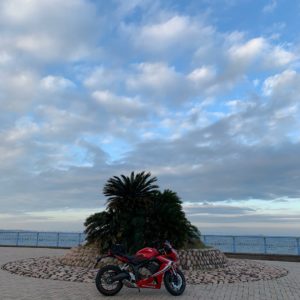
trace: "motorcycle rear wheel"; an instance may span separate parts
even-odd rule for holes
[[[98,271],[95,281],[96,285],[97,288],[100,293],[106,296],[111,296],[115,295],[122,289],[123,285],[124,284],[120,281],[112,282],[109,281],[111,277],[116,275],[121,272],[120,268],[116,266],[112,265],[106,265]]]
[[[186,281],[183,273],[178,269],[176,271],[176,275],[171,272],[170,270],[165,273],[164,278],[164,283],[166,288],[168,292],[174,296],[178,296],[182,294],[184,292],[186,285]]]

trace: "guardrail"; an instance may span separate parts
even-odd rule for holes
[[[221,235],[202,235],[201,238],[206,245],[219,249],[224,252],[233,253],[273,254],[300,255],[300,237],[264,236],[243,236]],[[52,232],[10,231],[0,231],[0,246],[19,246],[42,247],[69,248],[83,244],[85,242],[86,234],[82,233]]]
[[[14,231],[4,231],[0,233],[0,246],[19,246],[42,247],[69,248],[83,244],[85,240],[85,233],[77,233],[55,232],[36,232]]]
[[[201,238],[204,243],[209,246],[219,249],[224,252],[233,253],[242,253],[265,254],[273,254],[296,255],[300,255],[300,237],[293,237],[271,236],[242,236],[220,235],[203,235]]]

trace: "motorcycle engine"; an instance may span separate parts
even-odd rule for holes
[[[155,273],[159,270],[160,266],[158,263],[154,262],[151,262],[147,264],[147,265],[140,268],[139,267],[139,272],[141,276],[145,278],[145,277],[149,277]]]

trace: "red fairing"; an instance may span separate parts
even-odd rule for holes
[[[140,250],[135,254],[138,256],[142,256],[148,259],[150,259],[151,258],[159,255],[159,252],[154,248],[153,248],[148,247],[144,248]]]
[[[155,248],[146,247],[138,251],[135,256],[130,256],[123,253],[120,245],[114,245],[108,256],[116,258],[124,263],[125,263],[124,268],[113,266],[105,266],[99,270],[96,279],[96,284],[99,291],[105,295],[113,295],[119,292],[122,287],[122,282],[127,286],[133,288],[147,288],[160,289],[164,280],[166,289],[173,295],[177,296],[182,294],[186,285],[184,275],[179,269],[178,260],[179,259],[177,251],[172,246],[169,241],[165,241],[162,249],[159,250]],[[117,281],[121,283],[117,287],[117,289],[109,290],[102,285],[102,282],[109,284],[113,284]],[[110,275],[111,283],[106,280],[101,279],[103,275],[109,269],[113,271],[112,275]],[[138,271],[142,268],[147,268],[147,264],[152,275],[147,275],[145,276]],[[97,259],[97,263],[102,259]]]
[[[176,250],[175,249],[171,249],[171,251],[168,255],[167,253],[167,258],[170,258],[172,261],[177,262],[179,260],[179,256]]]

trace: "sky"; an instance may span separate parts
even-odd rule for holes
[[[300,29],[300,2],[295,0],[189,0],[132,0],[128,1],[64,0],[1,0],[0,8],[0,229],[14,229],[82,232],[84,219],[91,214],[105,209],[106,200],[102,193],[103,185],[111,176],[146,170],[157,176],[160,188],[175,190],[181,198],[187,217],[205,234],[250,234],[299,236],[300,220]]]

